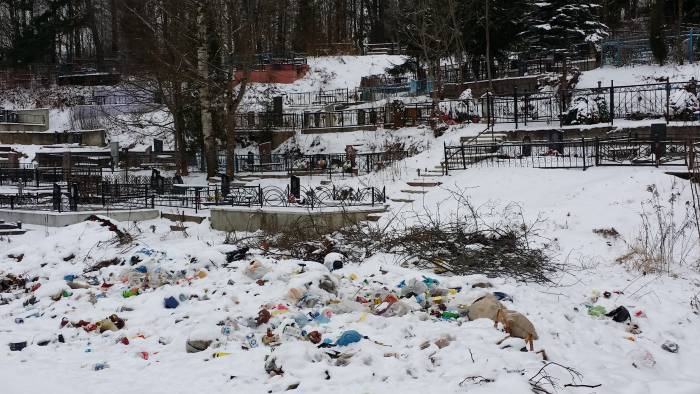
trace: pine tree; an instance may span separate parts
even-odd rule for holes
[[[550,0],[533,2],[526,18],[528,27],[523,34],[524,40],[531,46],[531,50],[549,52],[553,50],[566,50],[576,45],[587,43],[596,43],[607,35],[607,26],[600,22],[600,5],[589,0]]]

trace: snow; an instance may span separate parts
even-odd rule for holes
[[[396,229],[425,220],[446,220],[467,215],[464,197],[492,224],[515,212],[539,234],[533,245],[551,244],[552,258],[566,266],[546,284],[525,283],[505,276],[488,278],[483,275],[442,275],[407,264],[400,255],[380,253],[354,260],[333,250],[318,262],[302,261],[253,249],[238,260],[227,262],[226,253],[238,250],[238,245],[225,242],[232,235],[212,230],[208,218],[202,224],[186,223],[187,234],[170,230],[173,223],[162,218],[138,223],[118,223],[116,228],[133,235],[134,242],[120,245],[109,228],[90,221],[62,228],[25,225],[30,231],[24,235],[0,238],[0,279],[11,273],[37,280],[0,296],[0,376],[4,393],[142,392],[146,393],[235,392],[257,393],[300,392],[376,393],[389,389],[402,393],[532,393],[529,381],[545,365],[538,353],[521,351],[523,339],[507,338],[490,320],[445,319],[429,316],[414,298],[405,298],[382,315],[375,311],[387,305],[386,293],[401,294],[400,284],[427,277],[437,280],[441,289],[454,289],[446,295],[448,311],[459,311],[489,291],[505,292],[514,299],[504,304],[526,316],[538,331],[535,350],[545,349],[550,360],[575,369],[583,375],[577,384],[602,385],[598,388],[563,387],[573,378],[553,364],[546,368],[559,381],[558,393],[700,393],[696,361],[700,359],[700,319],[689,303],[700,291],[698,244],[692,237],[689,262],[673,265],[668,273],[642,273],[616,261],[635,241],[641,226],[640,215],[649,204],[649,185],[656,185],[664,205],[673,194],[678,215],[692,199],[688,182],[666,174],[667,168],[641,167],[596,167],[579,170],[476,166],[436,178],[420,176],[443,161],[443,147],[485,130],[482,124],[451,125],[442,137],[434,138],[431,128],[423,127],[311,135],[299,133],[276,150],[281,153],[299,148],[306,153],[341,153],[352,144],[361,152],[377,152],[396,145],[415,149],[416,154],[385,170],[359,177],[301,177],[302,186],[315,186],[328,179],[336,186],[385,187],[389,197],[401,196],[409,180],[438,181],[442,184],[413,196],[414,203],[388,202],[388,210],[373,227]],[[360,77],[399,59],[381,56],[310,59],[314,73],[289,89],[355,86]],[[623,83],[650,75],[690,76],[695,67],[608,69],[585,73],[578,86],[595,86],[602,76]],[[283,328],[310,312],[321,315],[305,327],[333,343],[349,329],[368,337],[348,346],[323,349]],[[99,333],[60,325],[61,320],[96,322],[115,313],[126,321],[124,329]],[[642,332],[631,333],[628,325],[589,315],[587,306],[601,306],[608,311],[625,305]],[[145,266],[150,283],[138,295],[125,298],[122,293],[143,279],[136,269]],[[697,97],[674,92],[673,103],[680,108],[697,108]],[[201,353],[186,353],[187,340],[213,340],[211,346]],[[151,143],[147,137],[112,134],[123,143],[143,147]],[[112,257],[124,262],[84,275],[87,268]],[[275,350],[261,343],[268,327],[282,342]],[[264,365],[272,359],[285,373],[281,376],[269,376]],[[615,227],[621,237],[606,239],[592,230]],[[646,127],[653,121],[614,121],[617,127]],[[271,321],[258,326],[254,321],[263,307],[272,313]],[[75,275],[89,287],[70,289],[65,275]],[[286,186],[288,179],[263,179],[249,184]],[[31,157],[39,150],[62,148],[12,146]],[[669,353],[660,346],[667,341],[678,343],[679,353]],[[9,351],[8,343],[28,341],[24,351]],[[164,298],[178,298],[178,308],[165,309]],[[185,183],[204,183],[204,174],[192,174]],[[259,346],[244,350],[248,335],[254,336]],[[345,361],[328,356],[333,349],[349,356]],[[336,285],[337,292],[321,289],[321,281]],[[522,130],[546,127],[543,123],[530,124]],[[511,125],[497,124],[494,132],[507,130]],[[366,304],[355,301],[359,295],[372,301]],[[38,303],[23,305],[34,294]],[[493,288],[472,287],[488,281]],[[94,370],[98,363],[107,363],[107,369]],[[152,112],[145,116],[167,116],[165,112]],[[329,271],[341,259],[344,267]],[[57,124],[67,117],[56,112]],[[296,295],[308,294],[300,304]],[[319,305],[305,304],[318,297]],[[68,296],[51,299],[65,291]],[[102,281],[113,285],[102,289]]]
[[[405,151],[412,147],[422,151],[426,150],[434,140],[432,130],[426,127],[415,127],[395,130],[380,128],[375,131],[361,131],[315,134],[303,134],[299,132],[292,138],[288,140],[278,147],[275,152],[282,153],[299,149],[306,154],[333,153],[344,153],[347,145],[353,145],[359,153],[383,152],[392,147],[403,144]]]
[[[247,318],[255,317],[261,305],[289,304],[288,289],[330,274],[340,285],[340,299],[352,300],[363,278],[372,278],[371,286],[394,288],[402,280],[429,275],[449,287],[462,286],[448,306],[471,302],[485,291],[470,286],[485,279],[481,276],[444,277],[398,265],[397,256],[380,254],[363,261],[352,261],[332,273],[318,263],[307,262],[306,273],[299,273],[297,262],[252,256],[223,269],[225,258],[218,250],[226,234],[209,230],[207,221],[200,225],[188,224],[190,238],[169,232],[167,221],[155,220],[136,225],[124,223],[124,227],[137,236],[137,244],[125,249],[111,242],[113,236],[106,228],[87,222],[60,229],[39,228],[3,246],[0,271],[39,277],[38,304],[29,308],[22,307],[23,297],[0,307],[0,342],[41,339],[63,334],[67,341],[42,347],[32,344],[22,352],[6,352],[0,363],[0,376],[8,392],[39,393],[50,389],[52,393],[128,390],[153,393],[184,393],[196,389],[210,392],[234,389],[249,392],[284,391],[290,384],[299,383],[301,392],[336,390],[349,393],[375,392],[390,384],[393,389],[409,393],[423,393],[440,386],[440,392],[530,392],[527,380],[543,366],[539,355],[519,351],[523,340],[507,340],[501,347],[494,344],[504,336],[490,321],[456,322],[429,318],[417,311],[401,317],[377,317],[351,301],[346,312],[337,308],[329,323],[311,326],[334,341],[343,330],[354,329],[371,339],[338,350],[354,354],[348,366],[339,366],[311,344],[282,335],[282,345],[274,351],[263,345],[247,351],[240,348],[244,335],[265,329],[244,326]],[[694,362],[698,356],[698,317],[689,312],[688,301],[700,285],[698,275],[687,267],[677,267],[675,276],[657,275],[644,276],[628,271],[612,260],[626,249],[623,240],[610,242],[592,233],[592,229],[613,226],[625,235],[635,232],[640,204],[647,184],[656,183],[664,193],[671,191],[673,178],[654,168],[594,168],[587,171],[487,168],[458,172],[410,208],[403,207],[406,217],[439,207],[444,214],[455,213],[459,205],[447,198],[447,190],[465,189],[476,205],[518,203],[527,219],[543,216],[545,235],[557,240],[562,258],[568,258],[571,270],[556,277],[553,286],[526,284],[503,278],[488,279],[495,288],[515,298],[507,305],[527,315],[541,335],[535,346],[546,350],[551,360],[578,369],[588,384],[602,383],[601,393],[652,393],[656,392],[689,393],[700,390]],[[72,296],[53,303],[46,297],[65,288],[64,274],[78,274],[89,264],[119,255],[128,260],[133,255],[141,255],[148,269],[184,269],[188,278],[205,269],[207,277],[161,287],[124,300],[120,293],[126,288],[116,278],[133,269],[128,264],[100,270],[100,277],[117,284],[91,306],[87,290],[75,289]],[[593,293],[621,290],[625,293],[597,301],[608,310],[622,304],[632,312],[643,310],[646,318],[634,318],[643,331],[631,341],[624,325],[587,315],[585,305]],[[73,328],[58,329],[60,318],[98,320],[115,312],[127,320],[125,329],[100,335]],[[268,284],[261,287],[243,273],[249,261],[256,259],[264,263]],[[219,347],[194,354],[184,353],[186,339],[217,338]],[[276,357],[286,373],[281,377],[267,377],[263,367],[267,354]],[[162,308],[164,297],[197,294],[172,311]],[[238,320],[239,328],[226,338],[215,323],[228,318]],[[433,344],[421,351],[419,344],[452,336],[450,345],[440,349]],[[652,367],[634,368],[631,363],[650,354],[657,363]],[[680,344],[679,354],[666,353],[659,345],[667,339]],[[496,382],[458,385],[467,377],[479,375]],[[150,259],[137,252],[142,248],[158,250]],[[93,372],[92,365],[106,361],[110,368]],[[14,377],[40,375],[42,380],[14,379]],[[21,263],[5,256],[25,253]],[[292,312],[285,312],[275,321],[281,325]],[[213,352],[228,352],[231,356],[211,358]],[[122,336],[129,337],[129,346],[116,342]],[[137,353],[149,351],[149,360],[143,360]],[[24,317],[24,324],[14,324],[15,317]],[[69,254],[77,255],[71,262],[62,261]],[[44,316],[27,317],[37,310]],[[567,383],[568,376],[553,372]],[[133,308],[132,312],[122,311],[121,306]],[[689,191],[680,190],[685,199]],[[570,388],[559,392],[578,392]]]
[[[607,66],[582,73],[576,86],[578,88],[590,88],[598,86],[598,81],[601,81],[603,87],[609,87],[612,80],[615,86],[644,84],[664,82],[665,78],[669,78],[671,82],[685,82],[693,79],[700,80],[700,63],[694,63],[692,64],[659,66],[657,65],[648,65],[619,67]]]
[[[404,63],[407,57],[398,55],[370,55],[366,56],[348,56],[308,57],[309,72],[302,78],[290,84],[254,83],[249,85],[243,105],[243,112],[262,108],[271,101],[273,96],[295,93],[314,92],[321,90],[348,89],[352,91],[359,86],[363,77],[376,74],[384,74],[387,68]]]

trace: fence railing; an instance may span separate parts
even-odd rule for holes
[[[294,107],[302,107],[322,105],[323,106],[333,104],[348,103],[352,101],[356,101],[349,91],[351,90],[345,89],[324,90],[305,92],[289,93],[285,94],[284,100],[285,104]]]
[[[555,92],[522,92],[515,89],[511,95],[487,95],[469,102],[491,123],[515,123],[515,128],[532,123],[544,122],[548,124],[557,123],[561,126],[606,123],[613,123],[617,119],[639,120],[643,119],[664,118],[670,121],[697,121],[699,108],[697,97],[698,88],[696,79],[685,82],[671,82],[636,85],[615,86],[612,80],[609,86],[600,86],[592,88],[562,90]]]
[[[30,210],[63,212],[72,211],[92,211],[106,209],[141,209],[154,207],[154,195],[148,188],[135,185],[114,185],[102,182],[98,186],[90,187],[90,183],[61,185],[54,183],[51,191],[32,193],[20,192],[12,194],[0,194],[0,208],[15,210]]]
[[[447,170],[460,170],[472,167],[521,167],[544,168],[586,168],[596,166],[688,166],[689,145],[687,141],[619,139],[588,139],[557,141],[543,141],[516,143],[486,144],[466,144],[444,147],[444,163]]]
[[[234,162],[234,172],[253,173],[282,172],[292,174],[297,173],[316,173],[320,174],[351,173],[357,174],[374,172],[389,166],[393,163],[407,157],[411,154],[406,151],[390,151],[388,152],[362,153],[348,155],[343,153],[303,155],[281,154],[259,155],[237,155],[233,158]],[[225,155],[220,155],[219,160],[220,164],[225,167],[228,159]]]
[[[311,208],[365,206],[373,206],[387,202],[385,188],[380,189],[375,187],[360,188],[344,187],[301,187],[296,191],[287,187],[283,188],[272,186],[265,187],[257,186],[244,186],[242,187],[232,187],[228,195],[224,197],[223,204],[236,206],[283,207],[298,207]]]

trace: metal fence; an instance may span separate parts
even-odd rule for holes
[[[603,65],[621,66],[643,64],[653,64],[655,60],[648,35],[643,32],[618,32],[617,34],[605,40],[601,44],[601,59]],[[679,34],[675,31],[668,30],[663,35],[667,49],[667,53],[672,54],[675,52],[673,46],[678,45],[681,49],[681,57],[691,63],[696,60],[700,49],[700,30],[695,26],[683,26],[683,31]]]
[[[664,141],[625,139],[596,139],[579,139],[578,140],[491,144],[463,144],[459,146],[444,146],[445,165],[447,170],[461,170],[473,167],[521,167],[544,168],[579,168],[584,169],[595,166],[687,166],[688,160],[689,145],[687,141]]]
[[[487,95],[477,100],[472,100],[472,105],[491,123],[514,123],[516,129],[521,125],[543,122],[548,124],[575,125],[606,123],[614,123],[614,119],[626,119],[633,120],[663,118],[676,121],[696,121],[698,108],[696,95],[698,90],[697,81],[693,79],[687,82],[671,82],[636,85],[615,86],[612,80],[609,86],[600,86],[592,88],[562,90],[555,92],[521,92],[515,89],[511,95]]]
[[[234,173],[249,173],[282,172],[291,174],[308,173],[324,174],[347,173],[361,174],[375,172],[387,167],[396,162],[410,156],[408,151],[389,151],[387,152],[361,153],[350,155],[342,153],[305,155],[283,154],[257,155],[252,154],[234,156]],[[219,160],[222,166],[226,166],[228,158],[223,154]]]
[[[88,184],[71,184],[65,185],[53,184],[51,192],[40,192],[32,193],[20,192],[12,194],[0,194],[0,208],[15,210],[30,210],[63,212],[92,211],[106,209],[141,209],[154,207],[154,196],[147,188],[134,185],[113,185],[102,182],[99,187],[90,188]]]
[[[235,206],[286,207],[301,207],[313,209],[317,208],[330,207],[373,206],[387,202],[385,188],[380,189],[375,187],[360,188],[344,187],[339,188],[333,187],[301,187],[296,192],[288,187],[283,188],[271,186],[266,187],[256,186],[244,186],[242,187],[232,187],[228,195],[224,197],[222,204]]]
[[[290,93],[285,94],[284,103],[292,107],[301,107],[336,104],[347,103],[357,101],[352,94],[351,96],[350,89],[345,89],[323,90],[306,92]]]

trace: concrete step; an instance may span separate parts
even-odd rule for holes
[[[402,193],[413,194],[425,194],[429,191],[425,190],[409,189],[405,189],[401,190]]]
[[[367,221],[370,221],[375,222],[379,221],[382,215],[374,213],[375,214],[368,214],[367,217]]]
[[[439,186],[443,183],[442,182],[432,181],[414,180],[416,181],[409,181],[405,183],[408,185],[414,187],[434,187]]]
[[[390,198],[388,199],[394,202],[405,203],[412,203],[416,200],[412,199],[403,197],[399,197],[395,198]]]
[[[173,222],[188,222],[200,224],[207,218],[205,216],[177,214],[175,213],[161,213],[161,217],[169,220]]]
[[[0,229],[0,236],[5,236],[20,235],[24,234],[28,231],[24,229],[18,229],[14,228],[16,229]]]

